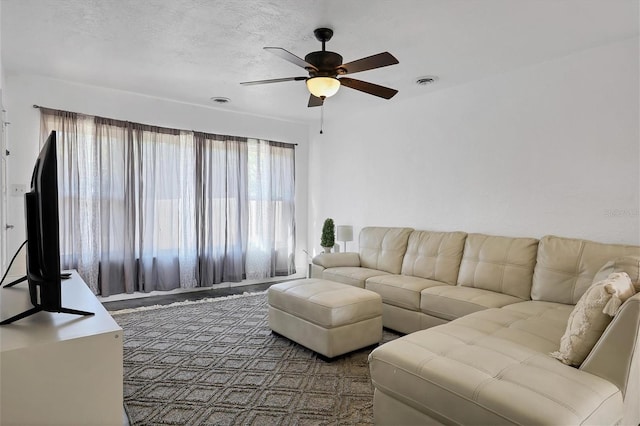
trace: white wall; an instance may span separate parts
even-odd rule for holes
[[[353,224],[355,236],[362,226],[407,226],[425,230],[459,230],[503,235],[540,237],[547,234],[590,239],[603,242],[640,244],[640,221],[639,42],[635,38],[448,89],[434,91],[412,99],[394,99],[371,111],[341,117],[326,115],[324,136],[310,129],[310,196],[309,243],[318,252],[321,226],[325,217],[332,217],[337,224]],[[348,248],[357,249],[357,240]]]
[[[5,105],[10,114],[12,124],[9,135],[10,160],[8,169],[10,184],[17,183],[29,184],[34,163],[39,150],[40,115],[38,109],[33,108],[34,104],[47,107],[166,127],[259,138],[290,143],[298,143],[296,150],[296,203],[297,245],[296,262],[300,271],[306,271],[306,256],[302,250],[307,246],[307,224],[308,128],[303,124],[246,115],[214,108],[210,108],[149,97],[127,92],[113,90],[32,76],[16,75],[8,73],[6,81]],[[23,197],[9,197],[9,223],[16,225],[8,237],[8,250],[11,255],[24,239]]]
[[[4,86],[4,70],[3,66],[2,57],[3,55],[1,54],[2,50],[1,45],[2,47],[2,39],[1,35],[2,31],[0,31],[0,91]],[[0,1],[0,24],[1,26],[2,18],[1,20],[2,14],[2,4]]]

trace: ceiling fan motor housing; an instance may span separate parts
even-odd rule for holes
[[[320,76],[329,76],[334,77],[340,72],[336,69],[342,65],[343,58],[340,54],[328,51],[316,51],[310,53],[305,56],[305,61],[317,68],[317,71],[312,69],[308,69],[311,77]]]

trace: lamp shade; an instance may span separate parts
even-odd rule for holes
[[[322,98],[326,98],[335,95],[340,87],[340,83],[338,79],[331,77],[313,77],[306,80],[306,84],[308,89],[311,94],[317,97]]]
[[[337,226],[337,240],[340,241],[344,242],[353,241],[353,227],[351,226]]]

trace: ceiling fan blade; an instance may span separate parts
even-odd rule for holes
[[[282,48],[276,47],[264,47],[264,49],[288,61],[305,69],[317,70],[317,68],[311,64],[310,64],[301,58],[286,50]]]
[[[341,85],[357,90],[373,95],[386,99],[392,98],[398,91],[394,89],[359,80],[345,77],[339,79]]]
[[[387,52],[377,54],[344,64],[339,67],[346,69],[346,74],[351,74],[372,69],[380,68],[391,65],[398,64],[399,62],[394,56]]]
[[[308,105],[308,107],[313,107],[322,106],[323,104],[323,99],[310,94]]]
[[[244,85],[254,85],[271,83],[275,83],[291,81],[298,81],[305,80],[308,78],[306,77],[290,77],[286,78],[282,78],[274,79],[262,80],[254,81],[242,82],[239,84]]]

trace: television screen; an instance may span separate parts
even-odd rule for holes
[[[31,192],[25,194],[25,201],[27,248],[27,276],[32,305],[40,307],[44,310],[55,311],[62,307],[61,298],[61,292],[59,236],[58,196],[57,173],[56,133],[52,132],[45,143],[36,162],[31,181]]]
[[[31,183],[31,191],[25,195],[25,212],[27,256],[27,271],[26,278],[28,282],[31,303],[33,308],[1,322],[0,325],[8,324],[41,311],[76,314],[77,315],[93,315],[92,313],[65,308],[62,305],[61,273],[60,266],[58,197],[56,141],[56,132],[53,130],[43,146],[38,157],[33,171]],[[17,284],[21,280],[17,280],[5,287]]]

